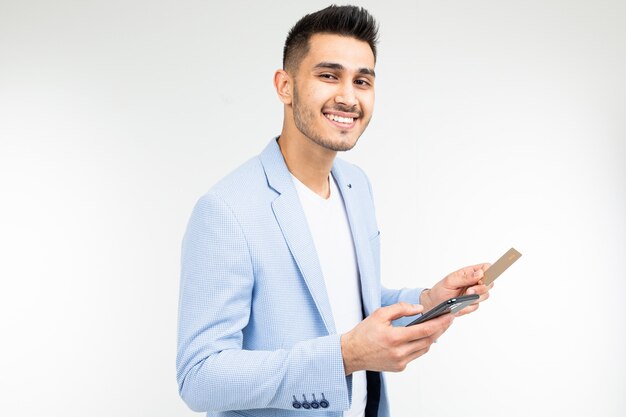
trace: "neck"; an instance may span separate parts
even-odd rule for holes
[[[332,151],[322,147],[303,135],[299,131],[291,132],[284,127],[278,142],[282,154],[289,170],[295,177],[313,191],[323,198],[328,198],[330,194],[329,177],[337,151]]]

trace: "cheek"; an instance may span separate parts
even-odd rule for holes
[[[339,94],[335,86],[331,84],[319,82],[311,85],[305,92],[307,99],[307,104],[314,107],[322,108],[332,104],[337,94]]]
[[[317,105],[317,96],[315,90],[304,90],[299,92],[298,97],[300,106],[309,110]]]
[[[363,99],[362,97],[361,103],[363,110],[371,114],[373,110],[375,101],[375,95],[373,91],[368,93],[364,94]]]

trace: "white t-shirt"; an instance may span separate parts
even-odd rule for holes
[[[293,180],[306,216],[318,256],[335,322],[337,333],[342,334],[352,329],[363,319],[362,310],[360,280],[352,235],[343,200],[332,175],[329,177],[330,189],[330,195],[328,199],[323,199],[292,175]],[[344,417],[363,417],[367,399],[367,387],[365,371],[354,372],[352,378],[352,405],[350,410],[344,412]]]

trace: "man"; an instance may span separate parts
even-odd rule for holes
[[[453,321],[452,315],[446,315],[419,325],[403,327],[411,317],[463,292],[480,294],[479,302],[487,298],[489,289],[479,281],[487,264],[474,265],[450,274],[431,289],[391,290],[380,286],[379,236],[369,182],[361,169],[335,158],[337,152],[351,149],[367,126],[373,111],[377,28],[372,16],[364,9],[350,6],[332,6],[302,18],[290,31],[284,47],[283,69],[277,71],[273,80],[280,100],[284,103],[284,123],[280,136],[271,140],[265,150],[214,186],[195,206],[183,243],[177,371],[180,395],[194,411],[206,411],[208,416],[289,416],[311,411],[324,416],[389,416],[382,371],[401,371],[411,361],[424,354]],[[476,303],[460,313],[467,314],[479,307]]]

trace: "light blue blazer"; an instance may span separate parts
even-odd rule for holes
[[[263,152],[243,165],[213,187],[195,206],[183,241],[182,252],[177,361],[177,379],[181,396],[192,410],[207,412],[207,416],[233,417],[238,416],[294,416],[302,413],[338,417],[351,405],[351,376],[345,377],[340,344],[317,255],[302,207],[277,142],[274,138]],[[381,287],[379,237],[370,185],[363,171],[352,164],[336,159],[332,170],[345,204],[354,241],[360,278],[364,313],[368,315],[379,307],[402,301],[417,303],[421,289],[389,290]],[[382,375],[378,417],[390,415]]]

